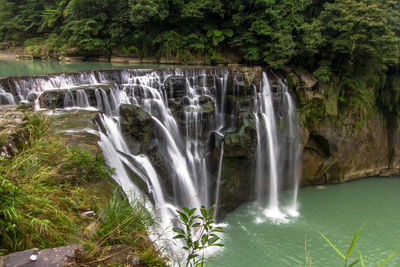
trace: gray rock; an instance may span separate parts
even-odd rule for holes
[[[35,248],[30,250],[23,251],[10,254],[6,259],[4,267],[63,267],[67,262],[69,257],[73,257],[75,249],[80,249],[82,246],[78,244],[73,245],[61,247],[50,249],[46,249],[40,250]],[[33,255],[37,255],[37,260],[33,261],[29,258]]]
[[[38,254],[39,250],[40,249],[35,248],[33,249],[9,254],[5,262],[5,267],[23,267],[38,266],[40,265],[36,265],[35,266],[36,262],[30,260],[30,256],[34,254]]]

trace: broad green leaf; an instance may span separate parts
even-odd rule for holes
[[[190,216],[190,212],[191,210],[185,207],[183,209],[186,214]]]
[[[206,217],[207,213],[207,211],[204,206],[202,206],[200,211],[201,211],[202,216],[205,217]]]
[[[346,258],[339,250],[326,236],[321,233],[320,234],[331,246],[345,261],[346,259]]]
[[[202,237],[201,242],[203,246],[207,243],[208,239],[208,235],[206,234],[205,233]]]
[[[219,41],[217,37],[215,35],[213,38],[213,45],[216,46],[218,45]]]
[[[233,36],[233,30],[231,29],[224,29],[223,31],[225,35],[226,36],[230,38]]]
[[[219,240],[219,237],[214,237],[216,236],[213,237],[208,239],[208,245],[212,245],[214,243],[218,240]]]
[[[194,228],[196,228],[201,226],[201,224],[200,223],[196,223],[191,226]]]
[[[185,235],[185,234],[184,230],[183,230],[179,228],[173,228],[172,230],[177,233]]]
[[[194,208],[189,211],[189,216],[192,216],[196,210],[196,208]]]
[[[212,214],[214,209],[215,209],[215,204],[213,204],[212,207],[211,207],[207,210],[207,214],[208,216]]]
[[[191,247],[193,243],[191,238],[187,238],[186,241],[187,246],[190,247]]]
[[[214,30],[213,33],[214,36],[217,37],[224,35],[223,34],[223,32],[219,30]]]
[[[186,237],[183,235],[175,235],[177,236],[173,237],[173,239],[182,239]]]
[[[185,223],[188,222],[188,218],[185,213],[182,212],[178,210],[179,211],[177,211],[180,217],[181,221]]]

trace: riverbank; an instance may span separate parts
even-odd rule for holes
[[[0,60],[16,60],[17,58],[17,54],[20,52],[16,49],[11,49],[7,50],[0,50]]]
[[[4,50],[0,50],[0,59],[15,59],[30,60],[34,59],[49,60],[64,62],[106,62],[114,64],[136,65],[147,64],[152,65],[156,64],[167,65],[191,65],[202,66],[211,65],[207,59],[206,57],[201,56],[193,57],[183,60],[179,58],[171,57],[134,57],[120,53],[114,54],[108,57],[104,56],[95,56],[78,51],[75,49],[70,49],[66,51],[59,51],[52,53],[38,46],[39,47],[22,47],[12,48]],[[225,66],[229,64],[238,64],[241,59],[233,53],[222,53],[222,56],[212,64],[214,66]]]
[[[0,206],[0,256],[13,252],[17,253],[0,259],[3,263],[14,266],[15,261],[34,264],[36,260],[32,260],[31,255],[38,255],[37,264],[48,258],[65,262],[66,257],[57,257],[58,253],[72,255],[71,266],[107,264],[129,264],[136,262],[134,266],[140,266],[144,261],[153,262],[158,266],[162,266],[163,262],[147,234],[149,227],[155,222],[140,203],[134,202],[130,204],[125,196],[112,181],[110,177],[112,170],[107,167],[97,142],[99,137],[89,129],[97,128],[93,120],[97,112],[83,111],[67,112],[50,116],[43,114],[36,114],[29,110],[18,109],[14,106],[1,106],[0,135],[1,135],[0,188],[2,199]],[[68,246],[72,244],[81,244],[55,250],[37,250],[63,246]],[[19,253],[17,251],[38,248],[34,251]]]

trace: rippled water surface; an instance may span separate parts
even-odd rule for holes
[[[345,254],[355,234],[360,226],[365,224],[352,255],[352,259],[358,259],[357,248],[362,252],[366,266],[378,266],[392,251],[400,249],[400,178],[370,178],[338,185],[326,186],[324,190],[313,187],[302,188],[299,194],[300,214],[298,218],[290,219],[288,223],[277,224],[267,220],[261,223],[255,221],[260,217],[257,207],[250,204],[244,204],[224,219],[229,225],[224,239],[225,249],[214,257],[208,266],[304,266],[305,250],[305,239],[313,262],[317,266],[344,266],[344,262],[321,236],[319,232],[325,235]],[[400,266],[400,254],[398,254],[385,266]]]

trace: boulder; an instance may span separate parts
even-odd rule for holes
[[[182,76],[170,76],[164,81],[164,86],[167,92],[168,97],[171,98],[178,98],[182,97],[186,95],[186,88],[187,82],[186,77]]]
[[[150,114],[140,107],[135,105],[122,104],[120,107],[120,120],[121,130],[123,134],[130,143],[140,147],[140,152],[144,152],[150,148],[151,141],[154,136],[156,128],[155,122]]]

